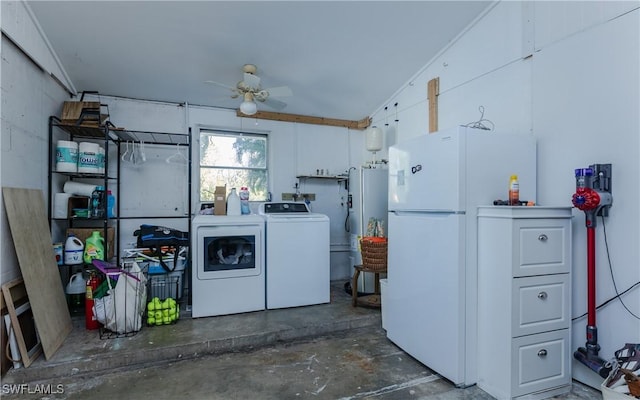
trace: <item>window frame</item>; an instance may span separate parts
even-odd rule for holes
[[[267,201],[270,193],[269,188],[270,184],[269,163],[270,141],[269,132],[236,130],[202,126],[197,130],[199,144],[196,151],[197,153],[198,167],[196,179],[198,183],[197,190],[197,198],[200,203],[205,203],[212,202],[212,199],[202,199],[202,175],[203,171],[210,170],[251,171],[264,171],[266,184],[264,188],[265,198],[250,197],[250,201]],[[264,139],[265,146],[264,163],[264,167],[249,167],[221,165],[211,165],[202,163],[202,141],[209,136],[228,137],[232,138],[253,137]],[[230,192],[230,187],[226,190]]]

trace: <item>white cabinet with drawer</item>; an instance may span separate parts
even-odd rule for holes
[[[491,395],[499,399],[525,398],[530,399],[542,399],[571,391],[571,275],[571,207],[524,207],[484,206],[478,208],[478,386]]]

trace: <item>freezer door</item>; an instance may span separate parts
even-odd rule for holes
[[[388,338],[416,359],[458,385],[468,384],[465,374],[466,351],[465,338],[465,308],[464,239],[465,219],[463,215],[451,213],[405,213],[389,212],[389,233],[387,294],[385,299],[387,334]]]
[[[465,210],[462,201],[465,195],[461,172],[465,170],[465,159],[461,155],[465,140],[464,128],[459,128],[428,134],[424,134],[389,147],[389,210],[445,210],[456,211]]]

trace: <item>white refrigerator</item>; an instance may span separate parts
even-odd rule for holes
[[[368,223],[371,218],[381,221],[386,237],[388,205],[387,201],[388,195],[388,168],[376,164],[376,168],[362,167],[351,173],[356,179],[351,180],[349,193],[352,197],[349,220],[350,244],[350,260],[351,266],[361,264],[362,260],[359,248],[359,239],[366,234]],[[364,273],[359,276],[357,291],[364,293],[374,293],[374,274]],[[350,271],[352,277],[354,271]]]
[[[418,136],[390,147],[389,158],[388,236],[389,240],[387,286],[384,302],[388,338],[413,357],[461,388],[476,383],[477,371],[476,348],[477,307],[476,217],[478,205],[491,205],[495,199],[507,199],[509,178],[513,174],[518,174],[521,200],[536,200],[536,143],[531,134],[498,134],[488,131],[463,127],[452,129]]]

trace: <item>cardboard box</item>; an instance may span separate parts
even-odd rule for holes
[[[85,209],[90,210],[90,198],[85,196],[71,196],[68,200],[67,210],[67,214],[69,218],[73,217],[75,208],[81,209]]]
[[[226,215],[226,186],[216,186],[214,193],[214,215]]]
[[[67,228],[67,236],[72,233],[73,234],[85,244],[87,238],[91,236],[94,231],[99,231],[103,237],[104,231],[102,227],[98,227],[94,228]],[[106,248],[107,260],[104,261],[108,261],[114,257],[114,249],[115,229],[112,227],[107,227],[107,240],[105,241],[107,249]]]

